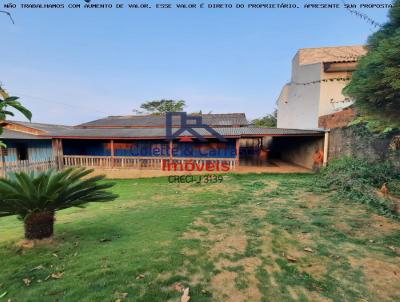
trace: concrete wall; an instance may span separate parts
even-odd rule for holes
[[[363,132],[359,127],[349,127],[345,128],[337,128],[330,131],[329,138],[329,145],[328,160],[345,156],[349,156],[369,159],[370,160],[385,159],[393,161],[395,165],[400,166],[400,131],[386,136],[378,135],[373,135]]]
[[[275,150],[279,150],[280,156],[282,160],[310,169],[312,169],[314,161],[313,159],[316,149],[321,149],[323,151],[324,137],[274,137],[272,146]]]
[[[299,65],[298,60],[298,53],[293,59],[291,84],[286,87],[287,91],[282,93],[278,101],[278,117],[277,128],[316,129],[318,126],[320,91],[320,83],[309,85],[294,85],[293,83],[303,83],[320,80],[322,64]]]
[[[352,105],[353,101],[343,95],[342,91],[349,81],[337,80],[332,80],[339,78],[350,78],[352,73],[349,71],[331,70],[331,72],[325,72],[323,62],[328,62],[335,61],[341,58],[354,57],[366,53],[366,50],[361,46],[354,46],[350,47],[341,47],[314,49],[301,49],[292,60],[292,71],[291,82],[284,86],[277,100],[278,111],[277,126],[281,128],[313,129],[318,128],[318,117],[338,112]],[[343,63],[342,67],[346,70],[352,70],[349,65],[356,64],[353,62]],[[296,85],[296,83],[310,83],[306,85]],[[322,82],[312,83],[316,81]]]
[[[331,81],[305,85],[297,85],[291,84],[284,87],[278,99],[278,128],[285,128],[312,129],[318,128],[318,117],[338,112],[354,103],[342,94],[343,88],[347,85],[348,81],[339,81],[335,80]],[[324,79],[343,78],[351,77],[351,73],[347,72],[336,72],[328,73],[324,72],[322,63],[308,65],[298,66],[296,60],[294,60],[292,75],[292,82],[303,83]]]

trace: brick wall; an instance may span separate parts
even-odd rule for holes
[[[351,107],[347,108],[344,109],[344,110],[337,112],[333,114],[326,115],[319,117],[318,125],[320,128],[331,129],[343,127],[347,126],[356,116],[356,114],[355,110]]]
[[[337,128],[330,131],[329,140],[328,161],[345,156],[364,158],[368,160],[391,160],[395,165],[400,167],[400,131],[383,136],[376,134],[364,134],[358,130],[354,127],[349,127]]]

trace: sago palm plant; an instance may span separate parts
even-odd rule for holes
[[[104,202],[116,199],[119,196],[106,190],[110,188],[115,184],[103,181],[104,176],[86,177],[94,170],[87,170],[83,168],[70,168],[59,172],[52,170],[45,172],[37,173],[33,172],[29,173],[21,172],[10,174],[8,179],[0,179],[0,216],[18,215],[24,221],[25,233],[25,239],[41,239],[53,236],[53,227],[55,219],[55,212],[64,209],[71,207],[82,207],[85,203],[92,202]]]

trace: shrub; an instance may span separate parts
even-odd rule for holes
[[[387,183],[392,192],[398,193],[400,177],[400,170],[393,165],[390,161],[369,161],[364,159],[345,157],[340,159],[334,160],[325,168],[321,172],[318,176],[317,183],[319,187],[336,191],[336,197],[353,200],[371,205],[381,213],[392,215],[396,215],[393,210],[391,202],[378,195],[378,191],[384,183]]]
[[[83,168],[70,168],[60,172],[53,170],[40,173],[27,173],[23,172],[17,173],[11,173],[9,179],[0,179],[0,216],[18,215],[24,222],[26,239],[40,239],[49,237],[53,235],[53,227],[55,218],[55,212],[59,210],[71,207],[82,207],[85,203],[92,202],[103,202],[113,200],[119,196],[107,191],[115,184],[107,182],[103,182],[104,176],[86,177],[94,170],[87,170]]]

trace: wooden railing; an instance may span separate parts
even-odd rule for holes
[[[64,161],[63,162],[65,167],[74,166],[96,168],[125,169],[136,169],[159,170],[163,169],[168,171],[170,161],[169,157],[129,157],[117,156],[113,157],[109,156],[64,156]],[[191,162],[198,165],[206,165],[210,163],[229,166],[229,170],[233,170],[236,166],[236,160],[233,158],[181,158],[176,157],[171,161],[175,164],[180,164],[184,165],[186,163]]]
[[[48,160],[38,161],[31,161],[27,160],[10,162],[4,163],[0,163],[0,177],[4,177],[5,176],[10,172],[28,172],[35,171],[39,172],[46,171],[51,168],[56,168],[56,162],[53,158]]]
[[[99,168],[140,168],[157,169],[161,169],[162,161],[166,157],[126,157],[96,156],[64,156],[64,166],[77,166]]]

